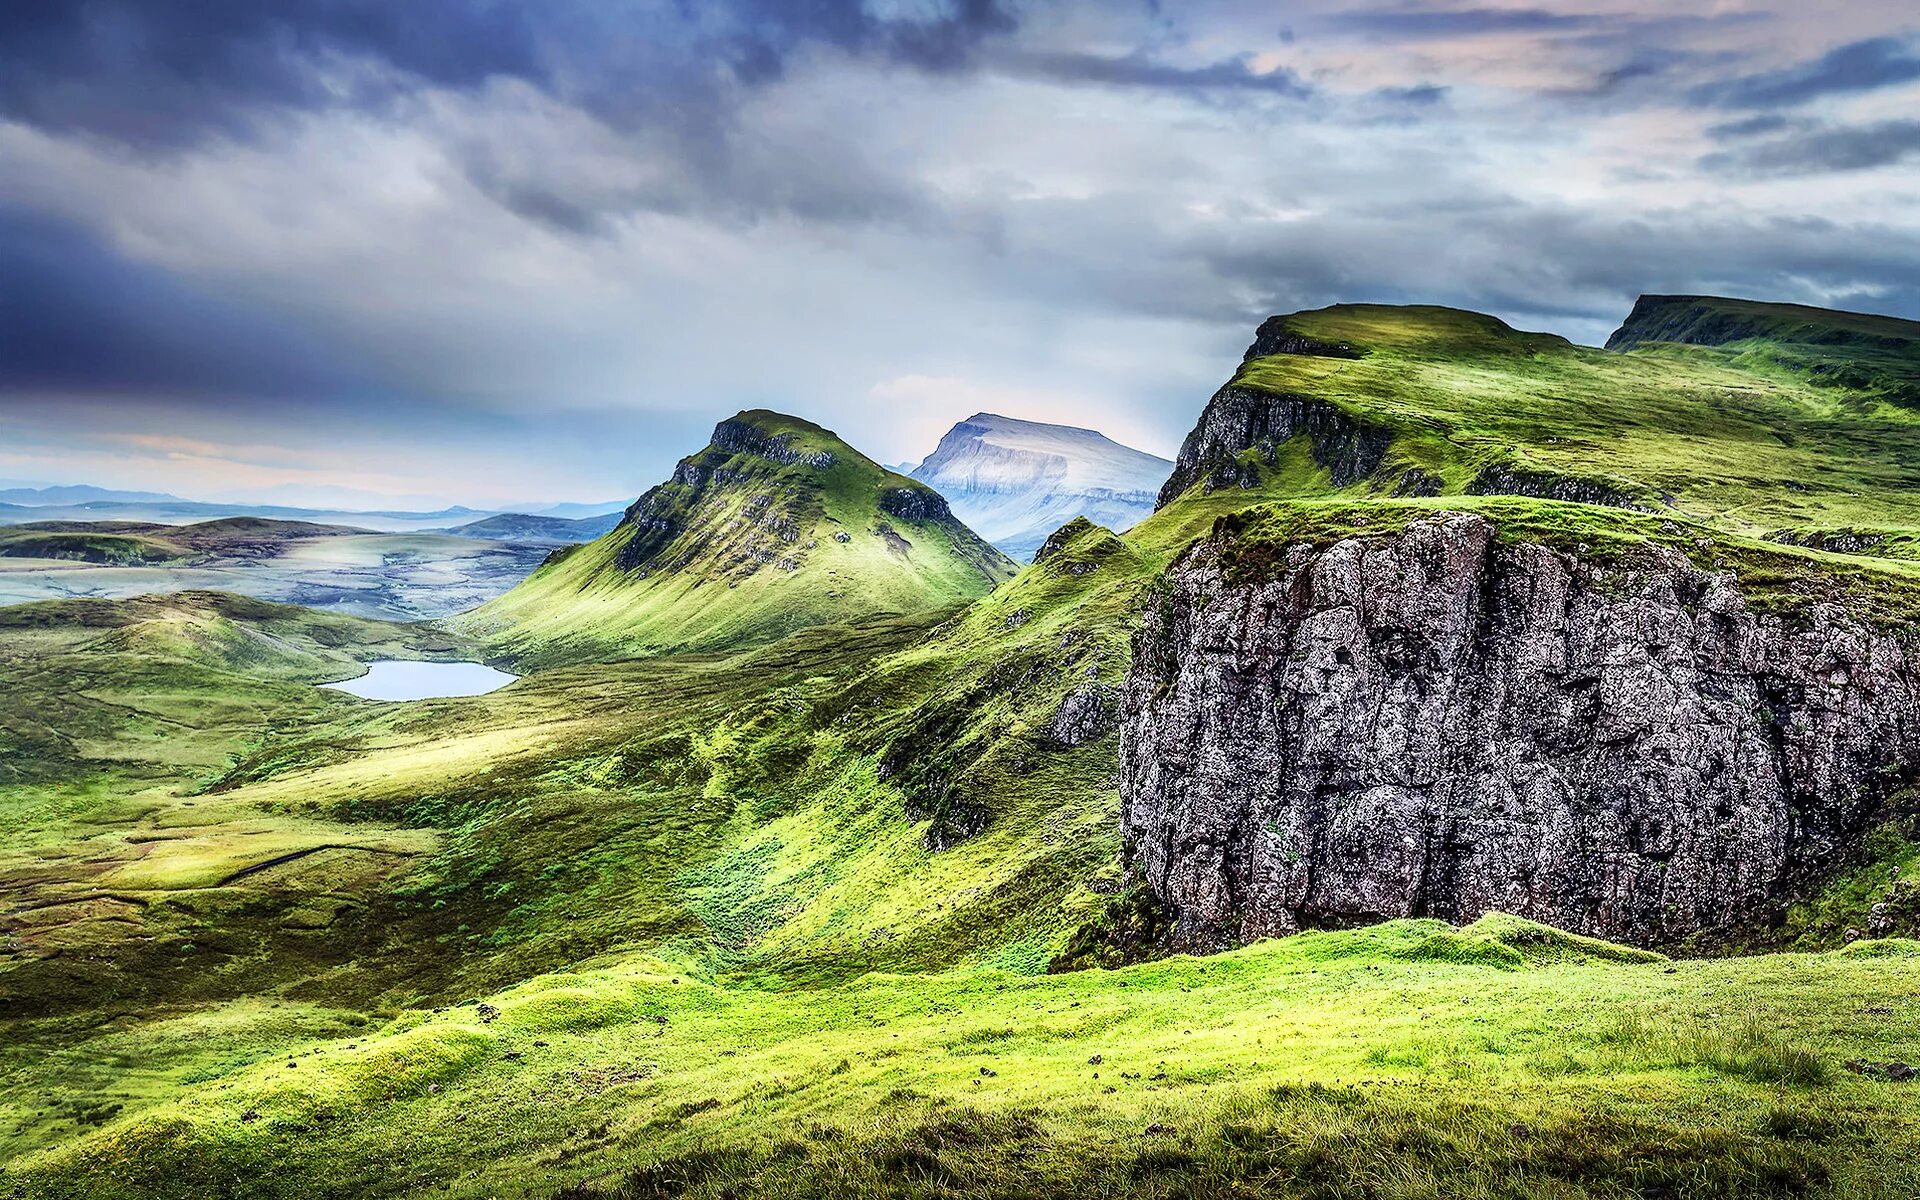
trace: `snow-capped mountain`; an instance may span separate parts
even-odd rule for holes
[[[1168,460],[1119,444],[1097,431],[978,413],[955,425],[941,440],[934,452],[909,473],[945,495],[957,517],[1014,558],[1025,560],[1061,525],[1080,515],[1118,532],[1152,513],[1156,492],[1173,467]]]

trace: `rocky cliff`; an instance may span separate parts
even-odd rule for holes
[[[1184,440],[1172,473],[1159,492],[1158,505],[1165,506],[1199,483],[1207,492],[1226,487],[1252,488],[1261,480],[1262,468],[1274,467],[1280,447],[1296,436],[1306,436],[1314,462],[1327,469],[1334,487],[1345,487],[1370,477],[1378,470],[1393,438],[1386,428],[1360,423],[1327,400],[1228,384],[1213,395],[1198,424]]]
[[[1172,566],[1137,635],[1122,706],[1123,825],[1149,886],[1177,916],[1175,942],[1189,949],[1409,915],[1466,919],[1498,909],[1586,933],[1652,945],[1765,921],[1831,870],[1861,834],[1897,806],[1920,736],[1920,657],[1912,639],[1829,597],[1803,596],[1783,612],[1757,606],[1728,572],[1698,565],[1676,547],[1648,542],[1608,554],[1500,536],[1485,516],[1445,513],[1412,520],[1397,531],[1330,539],[1262,538],[1229,521]]]

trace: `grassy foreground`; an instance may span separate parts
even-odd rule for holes
[[[1680,963],[1640,961],[1509,919],[1491,918],[1460,933],[1432,921],[1305,936],[1202,960],[1179,958],[1113,971],[1037,977],[977,970],[918,977],[871,975],[822,989],[773,993],[723,985],[647,955],[545,976],[479,1000],[357,1026],[343,1014],[241,1003],[180,1015],[121,1045],[148,1070],[193,1083],[178,1099],[9,1165],[7,1178],[33,1196],[1021,1196],[1274,1194],[1312,1196],[1906,1196],[1920,1186],[1914,1086],[1859,1073],[1866,1063],[1920,1059],[1920,943],[1868,943],[1842,953]]]
[[[1920,1060],[1920,944],[1891,939],[1830,952],[1677,963],[1494,916],[1458,932],[1428,920],[1265,943],[1222,956],[1048,975],[1075,932],[1120,905],[1110,739],[1046,751],[1041,731],[1063,687],[1118,676],[1125,614],[1154,574],[1171,514],[1135,545],[1089,525],[1006,588],[959,614],[815,629],[758,652],[561,668],[486,697],[382,706],[312,689],[306,681],[352,673],[352,657],[453,652],[415,631],[218,598],[12,609],[0,646],[10,679],[5,725],[26,730],[83,664],[90,740],[66,758],[38,750],[39,778],[0,789],[15,838],[0,854],[8,907],[0,969],[0,1195],[59,1197],[1235,1195],[1366,1196],[1907,1195],[1920,1183],[1913,1088],[1876,1065]],[[928,845],[945,804],[986,806],[986,825],[944,849]],[[1828,922],[1880,895],[1884,872],[1849,881]],[[144,716],[116,707],[137,684]]]

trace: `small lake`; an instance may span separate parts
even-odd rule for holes
[[[480,663],[382,660],[368,663],[368,673],[358,678],[322,686],[343,691],[362,698],[384,701],[400,701],[481,695],[497,690],[519,678]]]

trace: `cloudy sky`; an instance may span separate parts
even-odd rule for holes
[[[1353,300],[1455,303],[1597,343],[1641,291],[1709,291],[1920,316],[1920,14],[1909,0],[1336,0],[1054,4],[996,0],[11,0],[0,6],[0,477],[294,500],[409,497],[483,505],[631,496],[660,478],[728,412],[761,405],[816,418],[885,462],[919,458],[949,423],[980,409],[1094,427],[1168,454],[1266,314]]]

